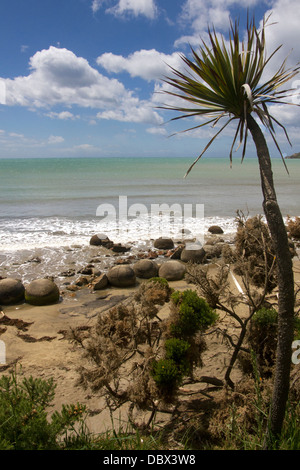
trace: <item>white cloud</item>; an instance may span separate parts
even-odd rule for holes
[[[116,15],[122,15],[125,13],[130,13],[136,16],[140,15],[144,15],[149,18],[153,20],[156,15],[157,9],[154,0],[119,0],[118,4],[112,8],[107,11],[111,12]]]
[[[97,64],[105,68],[108,72],[119,73],[125,71],[129,73],[133,77],[140,77],[148,81],[161,79],[170,71],[169,66],[176,68],[178,68],[182,62],[177,52],[170,55],[158,52],[154,49],[150,50],[141,50],[133,53],[126,57],[109,53],[105,53],[97,58]]]
[[[232,7],[238,6],[248,8],[264,2],[264,0],[200,0],[186,0],[182,8],[180,19],[181,24],[185,27],[189,26],[192,30],[191,34],[182,36],[175,41],[175,47],[178,47],[184,44],[190,44],[195,46],[200,44],[201,40],[205,39],[208,25],[213,26],[219,31],[226,32],[229,30],[229,20]]]
[[[68,111],[63,111],[59,113],[55,112],[52,112],[48,113],[45,115],[53,119],[66,120],[72,120],[79,119],[80,116],[79,115],[75,115],[72,113]]]
[[[157,13],[157,8],[154,0],[119,0],[111,7],[106,9],[106,12],[113,14],[116,16],[122,16],[129,13],[135,16],[143,15],[150,19],[154,19]],[[95,14],[104,4],[110,4],[113,2],[110,0],[93,0],[92,5],[92,10]]]
[[[126,102],[125,106],[101,112],[96,115],[98,119],[112,120],[116,120],[122,122],[142,123],[155,124],[161,124],[163,120],[159,114],[154,111],[150,103],[146,102],[138,102],[136,99],[132,98],[132,100]]]
[[[159,135],[166,136],[167,134],[167,132],[165,128],[161,127],[152,127],[147,129],[147,132],[153,135]]]
[[[268,54],[271,54],[278,46],[282,45],[281,49],[276,54],[269,64],[268,69],[270,74],[275,72],[284,60],[287,58],[287,66],[295,66],[299,60],[300,52],[300,17],[298,13],[299,11],[299,0],[275,0],[271,9],[266,12],[266,16],[271,15],[269,22],[271,24],[266,29],[266,41]]]
[[[48,139],[48,143],[51,144],[55,144],[64,142],[64,138],[60,136],[55,136],[51,135]]]
[[[106,77],[90,66],[87,60],[81,57],[77,57],[73,52],[63,48],[57,48],[52,45],[49,49],[36,52],[30,60],[30,74],[26,76],[20,76],[13,79],[3,79],[6,90],[6,106],[25,106],[32,109],[49,108],[60,105],[70,108],[74,106],[97,109],[109,116],[118,115],[119,109],[127,121],[138,122],[138,115],[143,120],[147,113],[147,121],[157,123],[157,114],[147,106],[145,102],[141,102],[118,80]],[[53,114],[49,117],[57,117],[61,119],[71,118],[72,113],[64,112],[63,113]],[[131,110],[132,106],[135,111],[134,116]]]
[[[92,11],[95,13],[100,9],[103,2],[103,0],[93,0],[92,5]]]

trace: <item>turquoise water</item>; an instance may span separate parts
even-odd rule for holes
[[[117,203],[119,195],[127,195],[129,204],[139,202],[149,207],[152,203],[192,203],[204,204],[206,216],[232,217],[237,209],[248,210],[252,213],[261,212],[262,197],[258,167],[256,159],[245,160],[241,166],[240,160],[235,160],[231,169],[227,158],[201,159],[185,180],[184,175],[192,160],[185,158],[98,158],[73,158],[54,159],[28,159],[0,160],[1,183],[0,188],[0,217],[50,217],[55,216],[72,217],[95,217],[98,204],[106,203]],[[286,172],[280,159],[273,159],[274,176],[278,199],[284,214],[298,215],[300,211],[300,160],[287,160],[290,176]]]
[[[104,204],[112,204],[118,212],[119,196],[127,196],[128,208],[133,204],[141,204],[150,209],[153,204],[178,204],[203,205],[205,218],[208,224],[216,222],[228,229],[232,227],[237,210],[254,215],[262,212],[262,196],[257,159],[245,159],[242,165],[239,159],[234,160],[231,169],[228,158],[202,158],[185,180],[184,176],[193,160],[186,158],[67,158],[38,159],[0,159],[1,184],[0,189],[0,250],[52,244],[65,244],[64,235],[68,237],[68,242],[77,242],[84,237],[85,243],[98,220],[96,213],[98,206]],[[273,170],[278,200],[284,216],[300,215],[300,160],[286,160],[290,174],[287,174],[281,159],[273,159]],[[140,223],[138,230],[143,231]]]

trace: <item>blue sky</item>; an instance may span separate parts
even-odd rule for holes
[[[168,65],[181,67],[180,53],[189,54],[189,44],[196,47],[206,35],[208,25],[214,25],[217,31],[226,35],[229,28],[229,19],[240,18],[241,28],[245,23],[247,12],[254,13],[258,27],[264,15],[272,12],[272,22],[277,23],[267,29],[268,50],[272,52],[279,44],[283,45],[270,67],[270,74],[289,53],[287,65],[295,65],[300,59],[300,0],[40,0],[1,0],[0,35],[0,158],[29,157],[57,157],[172,156],[197,157],[214,131],[209,128],[169,137],[176,131],[184,128],[185,123],[166,123],[172,116],[156,107],[167,102],[167,96],[161,93],[166,85],[161,80],[168,71]],[[286,126],[293,144],[292,150],[279,129],[278,136],[283,152],[288,154],[300,151],[300,138],[299,107],[283,107],[276,105],[272,112]],[[218,140],[208,155],[228,156],[232,130],[226,135]],[[250,145],[248,154],[255,153]]]

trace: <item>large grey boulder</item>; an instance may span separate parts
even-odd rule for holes
[[[109,282],[112,286],[119,287],[128,287],[132,286],[136,284],[136,275],[132,267],[125,265],[118,265],[120,266],[115,266],[110,269],[107,274],[107,277]]]
[[[159,270],[157,263],[151,260],[147,259],[142,259],[138,261],[133,265],[133,269],[137,277],[140,278],[145,279],[149,279],[158,275],[158,268]]]
[[[166,280],[171,281],[181,280],[184,277],[186,270],[185,266],[179,261],[175,260],[170,260],[165,262],[160,266],[159,271],[159,277],[165,278]]]
[[[25,298],[26,302],[30,304],[39,306],[48,305],[58,302],[60,296],[58,287],[52,280],[48,279],[38,279],[29,283],[25,288]]]
[[[5,305],[10,305],[18,303],[24,300],[24,296],[25,290],[24,286],[21,281],[16,279],[10,278],[0,279],[0,304]]]
[[[198,264],[202,263],[205,258],[205,254],[206,254],[205,250],[199,245],[194,244],[196,245],[187,245],[183,250],[181,254],[181,261],[186,262],[198,263]]]

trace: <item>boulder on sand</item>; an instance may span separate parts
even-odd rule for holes
[[[165,262],[160,266],[159,271],[159,277],[165,278],[166,280],[171,281],[181,280],[184,276],[186,269],[184,265],[179,261],[175,260],[170,260]]]
[[[59,296],[60,296],[58,287],[52,280],[48,279],[38,279],[29,283],[25,288],[25,298],[26,302],[32,305],[42,306],[51,304],[55,303],[59,300]]]
[[[205,251],[200,245],[187,245],[183,250],[181,254],[181,261],[185,262],[200,263],[204,260],[206,252]]]
[[[166,250],[174,248],[174,243],[172,239],[170,238],[166,238],[160,237],[154,241],[154,247],[158,249]]]
[[[113,267],[108,271],[107,276],[109,282],[112,286],[117,287],[129,287],[135,285],[136,281],[136,275],[132,267],[131,267],[127,265],[119,265]]]
[[[147,279],[149,279],[158,275],[158,264],[153,261],[149,259],[142,259],[138,261],[133,265],[133,269],[135,273],[138,278]]]
[[[0,304],[6,305],[10,305],[18,303],[24,300],[24,296],[25,290],[24,286],[21,281],[16,279],[10,278],[5,278],[0,280]]]

